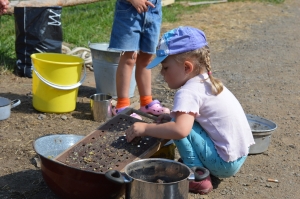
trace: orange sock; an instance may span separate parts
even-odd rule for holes
[[[145,106],[153,101],[152,96],[140,96],[140,104],[141,108],[143,106]]]
[[[130,104],[130,99],[128,98],[119,98],[117,99],[117,103],[116,107],[117,109],[129,106]]]

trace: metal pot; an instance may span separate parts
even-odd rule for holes
[[[196,167],[190,168],[183,164],[172,160],[159,158],[150,158],[148,159],[142,159],[131,163],[125,166],[124,173],[122,173],[116,170],[111,170],[105,173],[105,175],[109,180],[119,184],[126,184],[126,188],[125,199],[154,199],[184,199],[188,198],[189,186],[189,181],[193,180],[198,181],[203,180],[209,176],[209,171],[202,167]],[[197,174],[196,171],[201,171],[204,173],[201,175]]]
[[[4,120],[10,117],[11,112],[11,108],[13,108],[19,105],[20,103],[21,105],[21,101],[18,99],[11,101],[10,100],[6,98],[0,97],[0,120]]]

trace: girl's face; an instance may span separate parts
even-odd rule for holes
[[[189,78],[189,73],[187,72],[187,68],[185,64],[185,62],[179,62],[174,59],[174,56],[168,56],[165,60],[161,62],[162,65],[161,74],[168,85],[170,89],[177,89],[184,85]]]

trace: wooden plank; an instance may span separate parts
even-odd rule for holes
[[[77,142],[73,145],[58,155],[52,160],[57,161],[63,164],[64,164],[66,163],[61,161],[61,160],[65,160],[66,159],[66,155],[68,155],[70,150],[71,152],[73,149],[74,148],[79,144],[83,142],[82,141],[84,138],[92,136],[97,130],[95,130],[91,132],[82,139]]]
[[[99,1],[104,1],[102,0],[28,0],[24,1],[11,1],[9,5],[9,8],[7,14],[13,14],[14,10],[14,7],[41,7],[58,6],[62,6],[62,7],[79,5],[82,4],[93,3]]]
[[[88,160],[87,166],[88,164],[87,170],[93,169],[99,169],[98,165],[104,165],[109,166],[104,161],[108,161],[112,169],[122,170],[129,163],[141,159],[150,157],[157,152],[160,148],[166,144],[169,140],[149,137],[144,137],[136,143],[126,143],[126,139],[123,138],[124,132],[129,126],[135,122],[146,122],[146,116],[149,122],[153,122],[156,120],[156,116],[151,116],[145,113],[137,111],[139,113],[144,116],[143,121],[132,117],[129,115],[137,110],[128,107],[122,114],[115,116],[90,133],[78,142],[57,156],[54,160],[66,165],[68,165],[79,168],[85,164],[83,164],[75,161],[82,160]],[[75,159],[68,159],[75,154]],[[66,163],[67,160],[70,163]],[[101,173],[102,169],[100,169]]]
[[[175,0],[162,0],[162,6],[170,5],[171,4],[175,3]]]
[[[152,146],[146,151],[138,157],[133,160],[132,162],[142,159],[149,158],[157,152],[160,148],[166,144],[169,140],[161,140],[161,142],[160,142],[156,145]],[[121,172],[123,172],[125,168],[124,166],[121,170]]]
[[[213,1],[207,1],[195,2],[185,1],[181,1],[178,3],[191,6],[196,5],[212,4],[219,3],[225,3],[229,1],[226,0],[217,0]]]
[[[103,0],[32,0],[20,1],[12,0],[14,1],[10,1],[8,12],[5,14],[13,14],[14,10],[14,7],[43,7],[56,6],[60,6],[65,7],[78,5],[92,3],[100,1],[105,1]],[[171,4],[175,2],[175,0],[162,0],[162,6],[165,6]]]

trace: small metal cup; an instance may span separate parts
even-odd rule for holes
[[[90,102],[92,115],[94,120],[98,122],[104,122],[111,118],[112,116],[112,109],[111,104],[112,96],[102,93],[97,93],[90,96]]]

